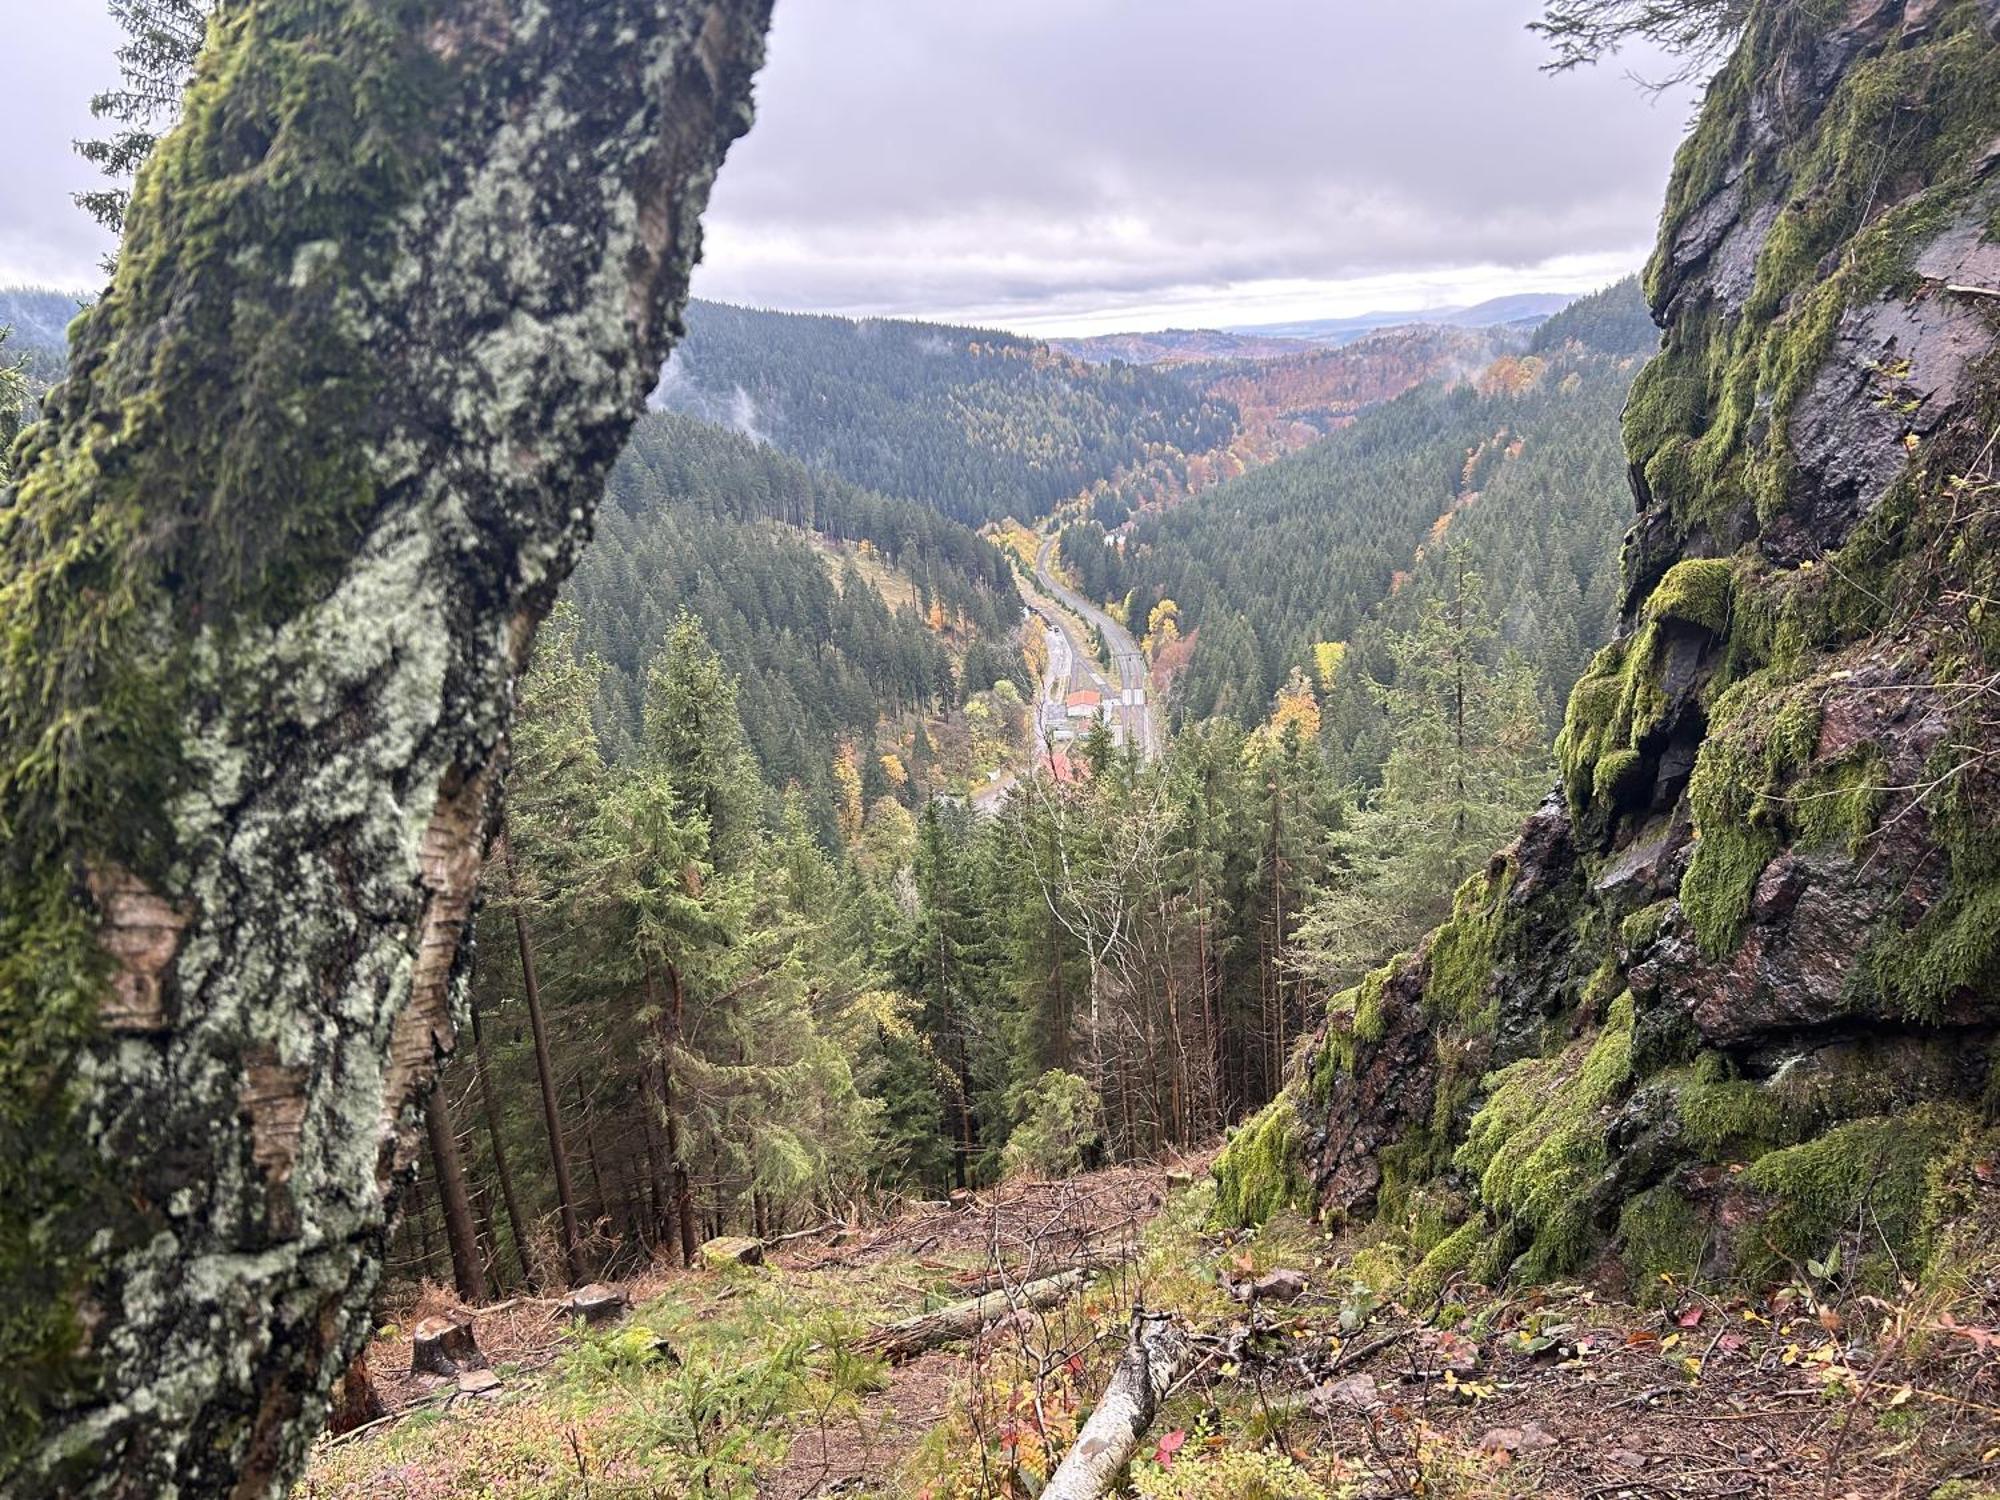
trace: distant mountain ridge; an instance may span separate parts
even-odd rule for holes
[[[1464,307],[1451,307],[1413,311],[1379,311],[1344,317],[1249,325],[1228,325],[1223,332],[1248,337],[1293,339],[1316,343],[1345,343],[1382,329],[1410,325],[1444,324],[1468,328],[1488,328],[1543,319],[1553,315],[1586,294],[1583,292],[1511,294]]]
[[[1306,352],[1313,347],[1310,341],[1292,338],[1261,337],[1210,329],[1171,329],[1155,332],[1122,333],[1074,338],[1053,338],[1047,341],[1051,347],[1094,364],[1122,361],[1134,365],[1167,365],[1214,360],[1249,360],[1281,358]]]
[[[0,330],[11,330],[0,350],[0,359],[23,363],[32,391],[37,393],[60,376],[67,359],[67,328],[86,303],[76,294],[43,287],[0,287]]]
[[[860,319],[766,311],[696,300],[687,307],[687,331],[652,398],[654,405],[723,425],[871,490],[923,502],[962,522],[1038,517],[1080,494],[1135,487],[1145,493],[1187,485],[1186,457],[1225,448],[1237,428],[1237,413],[1167,372],[1126,364],[1090,364],[1041,342],[991,330],[890,319]]]

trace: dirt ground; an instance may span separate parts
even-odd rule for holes
[[[1246,1448],[1296,1466],[1302,1496],[1536,1496],[1583,1500],[1661,1497],[1970,1497],[2000,1494],[2000,1455],[2000,1286],[1963,1286],[1953,1304],[1825,1299],[1800,1286],[1724,1301],[1668,1287],[1658,1308],[1638,1309],[1582,1285],[1508,1294],[1454,1286],[1451,1310],[1407,1309],[1358,1289],[1342,1248],[1300,1221],[1244,1236],[1209,1231],[1178,1193],[1201,1194],[1206,1158],[1169,1166],[1118,1168],[1062,1182],[1014,1183],[955,1205],[918,1203],[882,1223],[834,1228],[777,1245],[768,1257],[791,1308],[844,1300],[857,1316],[903,1315],[1080,1265],[1101,1268],[1097,1290],[1063,1313],[1062,1348],[1032,1376],[1035,1422],[1061,1398],[1080,1415],[1118,1348],[1123,1307],[1135,1300],[1181,1309],[1201,1353],[1177,1384],[1138,1461],[1161,1471],[1148,1492],[1205,1495],[1200,1475]],[[891,1365],[878,1386],[832,1415],[792,1412],[752,1482],[762,1500],[900,1494],[1032,1496],[1041,1473],[966,1412],[1021,1387],[998,1343],[1033,1344],[1025,1323]],[[369,1366],[391,1417],[342,1444],[375,1444],[413,1413],[448,1408],[468,1440],[493,1423],[533,1423],[537,1379],[577,1338],[554,1300],[520,1299],[475,1311],[479,1343],[507,1380],[507,1401],[468,1401],[438,1376],[410,1376],[410,1326],[455,1304],[434,1287],[415,1297],[369,1351]],[[690,1329],[743,1312],[740,1289],[710,1273],[658,1268],[622,1286],[638,1308],[679,1309]],[[356,1480],[312,1493],[457,1495],[460,1481],[405,1461],[375,1469],[351,1451],[337,1472],[394,1474],[403,1489]],[[1275,1269],[1298,1271],[1306,1289],[1290,1301],[1240,1304],[1229,1288]],[[533,1494],[594,1493],[574,1418],[565,1418],[583,1486],[566,1488],[546,1464]],[[956,1476],[926,1489],[909,1478],[918,1453]],[[1061,1363],[1066,1391],[1043,1392],[1042,1374]],[[1049,1427],[1043,1451],[1060,1448],[1073,1425]],[[616,1494],[681,1493],[642,1485]]]

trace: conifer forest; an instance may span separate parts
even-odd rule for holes
[[[767,0],[113,0],[91,27],[13,15],[25,133],[0,225],[0,1495],[43,1497],[1081,1500],[2000,1496],[2000,2],[1986,0],[1413,0],[1409,16],[1193,0],[928,13]],[[1296,134],[1365,108],[1385,132]]]

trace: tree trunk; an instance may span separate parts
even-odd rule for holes
[[[586,1152],[586,1163],[590,1173],[595,1202],[596,1213],[592,1217],[593,1235],[601,1228],[608,1232],[612,1219],[612,1204],[606,1189],[599,1154],[590,1097],[580,1073],[576,1080],[578,1102]]]
[[[524,1279],[531,1288],[539,1283],[539,1269],[533,1262],[525,1217],[521,1208],[503,1141],[502,1119],[495,1090],[490,1052],[483,1033],[477,998],[472,996],[469,1009],[483,1113],[496,1173],[517,1259]]]
[[[476,1229],[448,1104],[441,1082],[433,1086],[425,1111],[427,1134],[436,1176],[455,1282],[461,1300],[476,1306],[489,1300]]]
[[[1135,1312],[1127,1345],[1100,1400],[1041,1495],[1041,1500],[1099,1500],[1110,1492],[1157,1416],[1159,1403],[1187,1363],[1191,1350],[1188,1340],[1169,1316]]]
[[[572,1286],[587,1279],[566,1144],[563,1137],[561,1111],[543,1011],[532,942],[520,904],[511,839],[503,832],[500,843],[513,909],[512,915],[523,978],[523,990],[531,1024],[538,1079],[558,1201],[559,1223],[568,1273]]]
[[[656,1087],[664,1135],[668,1196],[671,1203],[671,1217],[676,1225],[683,1267],[693,1266],[699,1241],[687,1169],[682,1156],[680,1125],[673,1092],[672,1059],[681,1042],[685,1020],[685,994],[683,977],[677,965],[666,964],[670,998],[664,1006],[653,996],[659,1019],[657,1026],[658,1061]],[[649,993],[655,991],[656,979],[649,964],[644,974]]]
[[[49,1495],[279,1496],[298,1474],[337,1378],[365,1339],[398,1191],[414,1163],[421,1099],[454,1041],[468,922],[515,675],[586,534],[607,474],[671,347],[715,167],[746,123],[770,0],[235,0],[217,10],[188,114],[140,174],[113,283],[73,327],[69,373],[14,451],[16,480],[0,512],[0,1047],[1,1275],[17,1310],[0,1322],[0,1491],[26,1500]]]
[[[1020,1308],[1040,1310],[1059,1305],[1081,1290],[1087,1279],[1086,1271],[1073,1268],[1015,1288],[997,1290],[871,1331],[854,1342],[855,1350],[880,1354],[891,1362],[900,1362],[946,1342],[973,1337],[1001,1318]]]

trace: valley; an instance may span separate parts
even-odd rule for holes
[[[0,1490],[21,1500],[889,1500],[2000,1500],[2000,0],[1470,0],[1450,8],[1060,7],[773,8],[769,0],[115,0],[80,153],[94,240],[1,225],[0,493]],[[1666,68],[1639,103],[1600,64]]]

